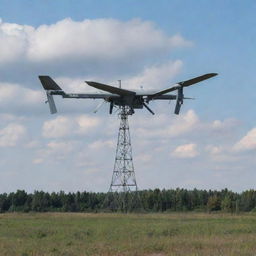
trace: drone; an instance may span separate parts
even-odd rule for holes
[[[59,95],[65,98],[88,99],[102,99],[110,104],[109,110],[109,114],[112,114],[113,110],[113,107],[126,107],[129,109],[128,114],[131,115],[135,113],[134,109],[142,109],[145,107],[151,114],[155,114],[149,106],[149,102],[155,100],[176,100],[176,103],[174,113],[178,115],[182,106],[184,99],[192,99],[184,96],[183,91],[184,88],[200,82],[213,77],[217,75],[217,73],[209,73],[185,81],[179,82],[168,88],[158,91],[153,91],[139,90],[141,91],[123,89],[121,86],[117,87],[111,86],[109,85],[91,81],[85,81],[88,85],[105,92],[99,93],[65,93],[53,79],[49,76],[39,76],[42,85],[46,92],[47,98],[47,102],[49,106],[51,114],[58,112],[53,97],[55,95]],[[174,91],[177,91],[176,95],[169,93]]]

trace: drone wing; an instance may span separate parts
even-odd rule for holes
[[[135,95],[136,93],[132,91],[119,88],[118,87],[114,87],[109,85],[98,83],[99,82],[86,81],[86,82],[88,85],[101,90],[111,93],[116,94],[122,96]]]
[[[203,75],[192,79],[180,82],[176,84],[172,87],[166,89],[158,92],[154,94],[150,95],[150,99],[151,97],[152,99],[158,96],[174,91],[180,88],[189,86],[202,81],[208,79],[217,75],[217,73],[209,73],[204,75]]]

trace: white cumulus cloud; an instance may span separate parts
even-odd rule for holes
[[[11,147],[16,146],[18,142],[22,140],[26,134],[26,129],[24,125],[14,123],[10,123],[4,128],[0,130],[0,147]]]
[[[245,136],[234,145],[233,149],[236,151],[243,151],[252,150],[256,150],[256,128],[254,128],[248,132]]]
[[[45,99],[44,92],[41,90],[35,90],[28,88],[22,87],[21,85],[8,83],[1,83],[0,81],[0,103],[1,111],[6,110],[15,112],[19,111],[25,107],[31,107],[31,111],[32,110],[36,108],[44,102],[44,97]]]
[[[76,121],[79,127],[79,128],[77,132],[81,134],[83,134],[92,129],[100,124],[100,119],[96,117],[92,117],[87,115],[82,115],[78,117],[77,117],[75,121]]]
[[[14,61],[21,57],[25,58],[29,61],[36,62],[45,61],[76,60],[86,59],[88,61],[109,60],[118,59],[144,57],[157,54],[163,54],[176,47],[192,45],[179,34],[173,36],[169,36],[159,29],[151,22],[135,19],[125,22],[113,19],[99,19],[79,21],[73,21],[69,17],[54,24],[48,25],[42,25],[36,28],[31,26],[0,22],[0,45],[1,51],[0,58],[0,62],[4,63],[7,61]]]
[[[95,150],[99,150],[103,148],[104,149],[109,148],[113,148],[117,145],[115,145],[116,143],[112,140],[97,140],[95,141],[87,146],[89,147],[87,148]]]
[[[222,121],[220,120],[215,120],[211,123],[210,128],[215,132],[228,132],[234,128],[235,126],[239,125],[239,121],[236,119],[232,118],[228,118],[228,119]]]
[[[178,146],[171,154],[171,156],[179,158],[193,158],[199,155],[198,148],[197,150],[197,145],[193,143],[189,144],[187,144]]]
[[[16,24],[12,23],[8,23],[0,22],[0,50],[1,48],[0,55],[0,65],[2,62],[2,64],[15,61],[20,58],[24,58],[26,57],[26,53],[29,46],[30,35],[34,32],[34,28],[30,26]]]
[[[139,74],[134,76],[129,79],[125,80],[123,84],[128,88],[134,88],[138,89],[138,87],[142,87],[146,90],[150,89],[163,88],[169,84],[170,87],[170,82],[172,78],[180,72],[183,64],[181,60],[177,60],[175,61],[169,61],[169,62],[158,65],[147,67]]]
[[[100,123],[100,119],[96,117],[92,117],[87,115],[82,115],[78,116],[58,116],[54,119],[50,120],[44,122],[43,126],[42,131],[43,136],[47,138],[61,138],[67,136],[84,134],[98,126]]]
[[[168,133],[171,137],[180,135],[190,131],[194,129],[193,128],[200,122],[198,117],[194,111],[192,110],[188,110],[186,114],[181,115],[181,118],[177,118],[173,124],[167,128],[167,135]]]
[[[170,118],[171,117],[165,114],[159,116],[155,118],[154,122],[151,123],[150,126],[144,121],[137,122],[139,123],[141,127],[137,128],[137,132],[141,137],[160,138],[168,138],[177,137],[183,134],[185,134],[193,131],[195,127],[196,127],[200,124],[200,120],[196,114],[193,110],[188,110],[187,112],[177,117],[177,116]]]
[[[209,152],[211,156],[212,155],[216,155],[220,154],[223,150],[224,149],[220,146],[208,145],[206,148],[206,152]]]
[[[47,138],[58,138],[66,136],[71,132],[73,128],[73,124],[71,120],[67,117],[63,116],[58,116],[58,117],[52,120],[46,121],[44,122],[43,127],[43,136]]]
[[[76,147],[76,143],[72,141],[54,141],[56,140],[48,142],[46,146],[46,147],[38,151],[37,153],[40,157],[35,158],[33,161],[34,164],[37,164],[42,163],[46,161],[58,161],[63,159],[72,152]]]

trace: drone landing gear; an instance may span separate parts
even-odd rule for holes
[[[155,114],[149,107],[144,101],[143,105],[153,116]]]
[[[111,101],[110,104],[109,114],[112,114],[114,105],[113,101]]]

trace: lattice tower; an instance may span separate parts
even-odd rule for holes
[[[132,150],[130,134],[129,130],[128,117],[130,109],[124,106],[120,108],[119,116],[120,120],[120,124],[118,136],[114,168],[111,182],[109,192],[124,192],[124,193],[133,191],[137,191],[138,189],[135,176],[133,161],[132,154]]]

